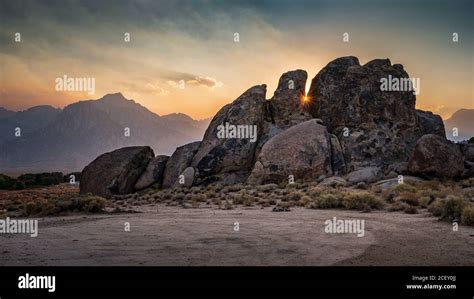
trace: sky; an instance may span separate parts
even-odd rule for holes
[[[459,108],[474,108],[473,55],[474,36],[473,31],[474,1],[450,0],[378,0],[293,0],[241,1],[237,0],[141,1],[0,0],[0,106],[15,111],[23,110],[33,106],[46,104],[61,108],[78,100],[97,99],[108,93],[120,92],[129,99],[133,99],[159,115],[180,112],[197,119],[212,117],[222,106],[234,100],[250,87],[259,84],[267,84],[267,98],[271,98],[282,73],[301,68],[308,72],[308,90],[311,79],[330,61],[340,56],[356,56],[362,64],[377,58],[389,58],[393,64],[400,62],[411,77],[420,78],[420,93],[417,97],[417,108],[434,111],[446,119]],[[65,75],[72,78],[95,78],[95,93],[91,95],[84,91],[57,91],[55,80]],[[349,33],[349,42],[343,42],[343,33]],[[458,43],[452,41],[454,31],[458,34]],[[16,33],[21,33],[21,42],[15,42]],[[125,42],[125,33],[130,33],[130,42]]]

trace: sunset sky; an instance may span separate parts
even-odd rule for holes
[[[108,93],[120,92],[160,115],[176,112],[185,113],[197,119],[211,117],[225,104],[232,101],[252,85],[267,83],[267,98],[271,97],[281,74],[289,70],[302,69],[308,71],[309,81],[330,61],[341,56],[357,56],[362,64],[376,58],[389,58],[393,64],[403,64],[410,77],[420,77],[421,89],[417,99],[417,107],[430,110],[447,117],[458,108],[474,108],[473,59],[474,48],[473,15],[473,1],[387,1],[316,1],[280,0],[252,1],[28,1],[0,0],[0,106],[17,111],[36,105],[46,104],[61,108],[70,103],[85,99],[97,99]],[[55,79],[64,75],[71,77],[95,77],[96,90],[93,96],[84,92],[64,92],[55,90]],[[350,43],[344,43],[341,38],[344,32],[349,33]],[[459,43],[452,42],[453,31],[459,33]],[[130,33],[132,40],[128,43],[123,39],[126,32]],[[186,82],[184,90],[176,86],[181,79]],[[240,33],[240,42],[234,42],[234,33]],[[21,33],[21,42],[15,42],[16,32]]]

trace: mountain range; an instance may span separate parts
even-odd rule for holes
[[[444,121],[445,125],[446,134],[447,138],[454,141],[458,141],[467,140],[474,136],[474,109],[460,109],[454,113],[450,118]],[[453,136],[453,128],[457,128],[458,136]]]
[[[66,172],[79,171],[101,153],[127,146],[150,145],[156,154],[171,154],[178,146],[194,141],[201,140],[210,120],[195,120],[185,114],[177,113],[161,116],[154,113],[132,100],[127,99],[120,93],[106,95],[100,99],[80,101],[69,105],[63,109],[59,109],[48,106],[36,106],[20,112],[14,112],[0,107],[0,172],[13,175],[29,172],[61,171]],[[20,136],[15,136],[16,128],[21,128]]]

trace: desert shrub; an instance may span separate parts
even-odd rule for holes
[[[270,198],[268,201],[269,204],[272,205],[276,205],[277,202],[275,198]]]
[[[248,190],[244,189],[243,189],[238,192],[233,194],[232,193],[232,197],[234,204],[244,204],[244,206],[247,201],[247,205],[251,199],[250,197],[251,197]]]
[[[228,185],[227,188],[229,192],[237,192],[245,188],[244,187],[242,184],[236,184],[234,185]]]
[[[474,177],[469,178],[465,179],[460,182],[462,187],[465,188],[471,187],[474,186]]]
[[[317,187],[311,187],[307,190],[306,194],[312,198],[315,199],[320,196],[320,195],[324,193],[328,193],[332,192],[333,189],[332,188],[330,189],[325,187],[321,187],[315,186]]]
[[[431,200],[432,199],[428,196],[423,196],[419,198],[419,204],[421,208],[427,208]]]
[[[84,197],[80,197],[79,200],[78,210],[87,212],[92,213],[97,213],[102,211],[105,207],[106,200],[104,198],[97,196],[88,196]]]
[[[389,206],[388,210],[391,212],[399,211],[403,211],[407,205],[401,202],[397,202],[399,201],[393,203]]]
[[[258,191],[267,193],[278,188],[278,185],[274,184],[266,184],[264,185],[260,185],[256,186],[256,188]]]
[[[253,205],[255,202],[256,201],[254,197],[248,196],[244,199],[243,204],[243,205],[249,207],[249,206],[253,206]]]
[[[406,205],[404,208],[404,212],[408,214],[417,214],[418,212],[417,208],[414,206],[410,205]]]
[[[300,199],[302,195],[301,193],[296,191],[297,192],[292,192],[287,196],[287,200],[292,201],[296,201],[300,200]]]
[[[48,198],[48,199],[40,197],[36,199],[27,200],[22,203],[23,207],[23,212],[22,216],[50,216],[73,212],[98,213],[103,211],[105,207],[106,201],[104,198],[98,196],[94,196],[87,194],[89,195],[69,196],[58,198]]]
[[[432,214],[437,217],[439,217],[443,214],[443,210],[446,199],[438,199],[440,200],[435,200],[433,203],[428,206],[428,211]]]
[[[442,212],[441,217],[442,219],[446,219],[450,221],[452,221],[456,219],[459,221],[461,218],[461,214],[463,209],[467,206],[467,202],[463,199],[453,195],[449,195],[446,199],[442,208]]]
[[[214,190],[215,192],[219,192],[223,189],[223,185],[221,184],[213,184],[212,186],[211,184],[212,190]]]
[[[304,195],[304,197],[303,195],[299,201],[298,200],[298,205],[301,206],[305,206],[309,204],[311,201],[312,203],[312,198],[306,195]]]
[[[192,196],[192,200],[198,202],[205,202],[207,200],[205,195],[203,194],[193,194]]]
[[[395,186],[389,189],[391,192],[395,192],[397,195],[403,192],[405,192],[416,193],[418,190],[415,186],[405,183],[401,184],[398,184]]]
[[[177,193],[172,196],[172,200],[177,201],[181,201],[185,199],[185,194],[180,192],[178,193]]]
[[[438,190],[443,187],[443,185],[439,180],[433,179],[435,180],[430,180],[418,182],[415,184],[419,189]]]
[[[384,207],[384,202],[378,197],[368,192],[349,192],[344,195],[342,203],[345,208],[350,209],[364,210],[369,209],[380,209]]]
[[[474,207],[473,205],[469,205],[462,210],[461,217],[461,223],[465,225],[474,226]]]
[[[211,189],[212,190],[208,190],[206,193],[206,197],[209,198],[214,198],[218,196],[218,193]]]
[[[462,189],[461,193],[465,198],[470,199],[474,199],[474,187],[468,187],[470,188],[466,188]]]
[[[411,206],[419,206],[419,196],[415,193],[406,192],[401,192],[396,198],[395,197],[396,201],[400,201],[405,203]]]
[[[197,194],[201,192],[201,188],[197,186],[192,186],[194,187],[191,187],[190,191],[192,192],[190,193]]]
[[[227,200],[226,200],[223,206],[223,209],[228,210],[230,210],[234,208],[231,201]]]
[[[317,197],[316,204],[318,208],[323,209],[336,208],[343,207],[342,202],[342,198],[332,193],[324,193],[326,194],[321,194],[318,198]]]

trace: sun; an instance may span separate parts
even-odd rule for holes
[[[312,99],[308,96],[302,96],[301,100],[303,104],[309,104],[311,100]]]

